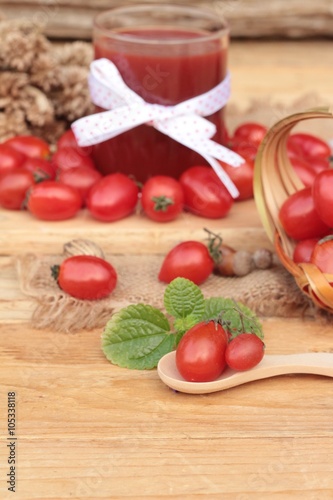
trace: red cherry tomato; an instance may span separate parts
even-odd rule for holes
[[[258,364],[263,359],[265,346],[261,339],[257,335],[250,333],[241,333],[231,340],[228,344],[225,354],[226,362],[229,367],[234,370],[241,371],[249,370]]]
[[[35,180],[44,180],[48,179],[50,180],[54,180],[56,174],[54,169],[50,161],[42,158],[30,158],[28,157],[22,165],[22,168],[34,174]]]
[[[241,142],[237,142],[233,141],[235,142],[230,143],[231,149],[238,154],[244,158],[248,159],[249,161],[254,162],[258,151],[258,146],[252,143],[245,141]]]
[[[333,226],[333,169],[323,171],[316,175],[313,185],[312,192],[314,201],[314,205],[321,219],[324,223],[332,228]]]
[[[68,147],[76,149],[79,153],[83,155],[88,156],[92,153],[92,146],[82,147],[79,146],[77,142],[76,138],[72,130],[73,129],[68,129],[68,130],[64,132],[58,140],[57,143],[57,150],[66,147]]]
[[[184,205],[187,210],[199,216],[210,218],[222,218],[226,216],[232,207],[234,200],[226,188],[222,183],[211,167],[205,166],[196,166],[188,168],[181,176],[180,180],[184,193]]]
[[[0,175],[7,173],[21,166],[26,159],[26,155],[20,152],[6,144],[0,144]]]
[[[328,159],[331,154],[331,150],[328,144],[320,138],[314,135],[306,133],[294,133],[289,136],[287,143],[287,149],[290,154],[293,154],[306,159],[311,158],[321,158]]]
[[[295,263],[307,263],[311,261],[311,257],[313,250],[315,246],[319,240],[319,238],[310,238],[312,239],[299,240],[295,246],[293,254],[293,259]]]
[[[71,168],[78,168],[85,167],[89,168],[96,169],[95,164],[90,156],[81,153],[77,148],[69,147],[62,147],[56,151],[52,157],[51,161],[56,171],[59,170],[63,170]]]
[[[115,173],[104,176],[92,186],[87,195],[86,201],[86,205],[93,217],[99,220],[108,222],[118,220],[128,216],[135,210],[138,202],[139,189],[136,183],[129,177],[121,173]]]
[[[102,178],[102,174],[96,170],[88,167],[83,167],[79,168],[75,167],[67,169],[63,170],[60,170],[57,178],[59,182],[61,182],[78,190],[81,196],[83,205],[85,204],[86,198],[88,193],[91,188],[96,182]]]
[[[84,300],[98,300],[107,297],[113,291],[116,286],[117,280],[117,275],[115,269],[110,263],[99,257],[88,255],[77,255],[65,259],[60,266],[54,266],[53,271],[54,277],[57,279],[59,287],[73,297]]]
[[[248,122],[239,125],[234,131],[232,140],[236,142],[247,142],[254,145],[259,146],[265,136],[267,131],[267,127],[259,123],[253,122]]]
[[[315,246],[312,253],[311,258],[311,263],[315,264],[323,273],[333,274],[333,236],[329,235],[318,242]]]
[[[18,151],[29,157],[36,158],[42,158],[46,159],[49,158],[51,153],[49,144],[39,137],[26,135],[18,135],[7,140],[5,143],[6,144]]]
[[[179,372],[185,380],[193,382],[208,382],[217,379],[222,373],[226,366],[225,353],[227,347],[228,337],[226,332],[221,325],[212,321],[199,323],[186,332],[179,343],[176,352],[176,365]]]
[[[237,188],[239,192],[239,196],[234,201],[240,201],[253,198],[253,186],[254,168],[253,161],[249,159],[244,158],[245,162],[238,167],[233,167],[225,163],[221,162],[223,168],[233,182]]]
[[[158,276],[159,280],[169,284],[174,279],[178,277],[186,278],[192,281],[198,285],[204,282],[209,277],[213,270],[214,266],[214,262],[207,248],[203,243],[196,241],[186,241],[175,246],[166,256],[163,262]]]
[[[313,185],[314,180],[316,176],[316,172],[308,163],[308,162],[301,158],[295,156],[290,158],[290,161],[294,170],[297,174],[300,179],[303,183],[305,187],[309,187]]]
[[[158,222],[167,222],[175,219],[183,210],[184,198],[183,188],[178,180],[168,176],[153,176],[143,186],[141,194],[141,203],[144,213],[151,219]]]
[[[321,220],[315,207],[314,201],[311,188],[304,188],[291,195],[282,205],[279,212],[279,219],[284,229],[288,236],[296,240],[301,240],[305,239],[318,238],[322,237],[330,233],[330,227]]]
[[[26,194],[30,187],[34,185],[35,181],[32,173],[25,170],[22,167],[2,175],[0,178],[0,205],[6,209],[15,210],[19,210],[24,208],[24,202],[26,198]]]
[[[27,207],[30,213],[32,213],[36,218],[50,221],[63,220],[74,217],[80,209],[82,204],[82,200],[78,191],[71,187],[57,181],[47,180],[33,186],[29,192]]]

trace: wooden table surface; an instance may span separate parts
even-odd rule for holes
[[[2,211],[0,215],[0,427],[0,498],[25,500],[98,499],[195,499],[240,500],[269,499],[333,499],[333,412],[332,379],[316,376],[284,376],[252,383],[211,395],[195,396],[172,392],[160,381],[155,371],[133,371],[112,366],[105,358],[100,347],[101,329],[65,334],[31,329],[29,321],[33,305],[20,291],[14,267],[15,255],[26,252],[57,253],[65,242],[74,237],[89,237],[100,243],[106,251],[123,252],[127,241],[131,252],[162,253],[176,241],[198,235],[206,221],[190,216],[168,225],[159,225],[136,216],[112,225],[93,223],[85,214],[75,220],[62,223],[43,223],[33,220],[26,214],[14,214]],[[233,102],[245,107],[254,99],[273,98],[289,104],[301,94],[315,92],[327,105],[332,97],[333,56],[331,41],[299,43],[234,42],[231,47],[230,64],[233,76]],[[333,350],[333,332],[331,326],[310,320],[271,317],[263,320],[267,353],[286,353]],[[213,228],[221,229],[227,241],[252,249],[259,242],[269,246],[253,201],[233,207],[230,217],[213,223]],[[7,398],[12,391],[16,396],[16,442],[7,433]],[[15,443],[16,462],[15,495],[8,488],[10,444]]]

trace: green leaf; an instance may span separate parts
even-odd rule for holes
[[[167,318],[161,311],[149,305],[141,304],[137,304],[123,308],[108,321],[102,335],[102,349],[107,359],[113,363],[123,367],[135,369],[150,369],[156,367],[158,362],[163,355],[169,352],[174,348],[176,339],[174,335],[170,333],[170,326]]]
[[[190,315],[199,321],[204,313],[205,307],[205,303],[203,295],[199,287],[190,280],[183,278],[176,278],[166,287],[164,295],[164,304],[167,312],[176,318],[183,319]]]
[[[203,320],[209,320],[213,319],[220,322],[223,327],[230,332],[231,336],[234,337],[243,332],[253,333],[263,340],[263,334],[261,322],[254,312],[243,304],[232,299],[219,297],[213,297],[205,300],[205,310]]]
[[[182,336],[191,328],[198,323],[198,318],[194,315],[190,314],[184,318],[176,318],[174,322],[174,328],[176,332],[177,335],[176,340],[176,344],[177,346]]]

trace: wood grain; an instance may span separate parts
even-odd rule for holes
[[[255,500],[332,500],[333,480],[332,380],[316,376],[284,376],[249,384],[223,392],[199,397],[172,392],[158,379],[156,371],[138,372],[112,366],[104,357],[100,347],[101,330],[83,331],[71,335],[30,329],[31,302],[20,292],[14,268],[15,255],[26,250],[57,253],[67,239],[81,235],[93,238],[111,250],[121,251],[126,245],[129,252],[139,248],[147,257],[186,236],[200,237],[208,221],[190,217],[166,226],[158,226],[135,215],[117,224],[105,225],[90,221],[85,213],[75,220],[59,223],[42,223],[22,214],[1,212],[0,217],[0,463],[0,499],[61,500],[69,498],[78,500],[117,499]],[[246,106],[262,95],[269,96],[287,105],[304,90],[331,98],[332,53],[329,42],[317,44],[287,44],[281,43],[257,44],[239,43],[231,51],[234,79],[234,104]],[[267,353],[276,354],[333,350],[332,326],[318,320],[271,317],[263,321]],[[235,210],[229,218],[209,225],[234,242],[250,246],[267,240],[253,204],[247,203]],[[8,474],[7,394],[15,390],[17,399],[17,490],[14,495],[7,490],[6,478]]]
[[[231,35],[235,38],[281,37],[295,39],[305,37],[332,36],[332,9],[330,0],[319,0],[315,3],[298,0],[291,0],[284,2],[277,0],[272,0],[265,2],[254,0],[241,1],[237,0],[212,0],[186,0],[181,3],[187,5],[196,5],[212,10],[217,17],[227,18],[231,28]],[[0,0],[0,11],[11,18],[22,18],[31,19],[34,23],[45,23],[45,30],[48,36],[59,38],[80,38],[89,39],[91,35],[91,29],[94,16],[104,10],[123,5],[120,0],[56,0],[45,2],[40,2],[36,0]],[[159,3],[155,0],[141,0],[141,3]],[[178,0],[169,0],[168,4],[179,3]],[[136,0],[128,0],[126,4],[137,3]],[[165,0],[159,0],[161,4]]]

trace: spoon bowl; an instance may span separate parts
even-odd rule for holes
[[[185,380],[177,370],[174,350],[161,358],[158,364],[157,369],[158,375],[165,384],[176,391],[192,394],[204,394],[216,392],[234,387],[239,385],[258,380],[288,374],[314,374],[329,377],[333,377],[333,353],[306,353],[283,355],[265,355],[262,361],[252,369],[244,371],[235,371],[227,367],[219,378],[210,382],[190,382]]]

